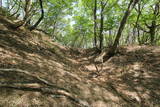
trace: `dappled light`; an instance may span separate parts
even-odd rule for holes
[[[81,0],[78,1],[74,0],[21,0],[0,0],[0,107],[159,107],[160,105],[160,32],[159,28],[160,26],[160,0],[152,0],[148,1],[136,0]]]

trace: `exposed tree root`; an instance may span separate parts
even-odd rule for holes
[[[26,75],[27,76],[31,77],[36,80],[39,81],[37,82],[45,85],[46,85],[50,87],[59,89],[64,90],[68,92],[70,92],[68,90],[57,86],[52,83],[51,83],[40,77],[30,73],[31,72],[29,72],[25,70],[17,69],[11,68],[13,69],[6,69],[0,68],[0,72],[5,72],[3,73],[9,72],[22,73]]]
[[[21,84],[16,85],[14,84],[0,83],[0,88],[5,88],[18,90],[27,91],[39,92],[43,94],[50,95],[51,97],[56,96],[63,96],[67,98],[71,101],[79,106],[85,107],[89,107],[89,105],[85,102],[77,98],[73,95],[67,90],[63,88],[57,87],[57,86],[53,84],[38,76],[36,76],[32,74],[25,70],[17,69],[6,69],[0,68],[0,72],[6,73],[8,72],[21,73],[25,74],[25,75],[33,78],[39,81],[36,83],[40,84],[38,83],[43,84],[47,86],[41,87],[30,87],[23,84],[19,85]]]
[[[6,25],[7,27],[12,29],[16,29],[23,25],[24,22],[23,21],[19,21],[15,23],[12,22],[5,17],[1,15],[0,16],[0,21],[1,23]]]

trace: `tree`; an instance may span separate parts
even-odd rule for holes
[[[122,34],[122,32],[124,28],[127,21],[128,17],[135,6],[139,1],[140,0],[130,0],[130,2],[126,11],[120,23],[120,25],[118,29],[118,32],[117,32],[115,40],[113,46],[109,49],[108,53],[109,57],[113,56],[115,54],[117,47],[119,43],[120,38]]]
[[[149,34],[150,36],[150,44],[153,45],[156,43],[155,38],[156,31],[157,29],[160,25],[160,24],[158,24],[160,13],[160,1],[157,0],[152,6],[151,4],[151,9],[149,10],[152,10],[152,13],[147,14],[146,17],[148,17],[143,20],[145,28],[143,27],[139,24],[137,25],[137,29],[138,28],[143,31]],[[139,11],[138,11],[139,13],[141,12]],[[145,29],[146,28],[148,29]]]
[[[25,15],[23,19],[25,22],[26,22],[30,14],[29,15],[31,8],[31,2],[32,4],[31,0],[27,0],[25,1],[25,5],[24,9]]]
[[[144,0],[138,3],[137,7],[132,11],[128,12],[133,14],[125,16],[126,20],[122,22],[121,21],[124,14],[123,12],[126,11],[127,5],[129,5],[130,1],[122,0],[121,1],[117,0],[57,0],[46,0],[42,1],[42,6],[38,0],[25,0],[27,1],[19,0],[8,0],[7,4],[4,5],[6,10],[12,14],[8,14],[11,18],[13,16],[18,18],[22,22],[16,27],[25,26],[31,30],[36,29],[44,32],[48,34],[54,38],[54,41],[61,43],[61,44],[73,47],[85,48],[96,47],[101,50],[105,47],[118,47],[115,45],[121,45],[136,44],[140,44],[147,43],[152,41],[152,44],[158,44],[160,39],[159,30],[159,24],[160,20],[159,16],[159,6],[158,4],[159,0]],[[123,29],[123,25],[128,27],[125,28],[127,29]],[[119,26],[119,22],[121,22],[121,27]],[[132,7],[133,3],[132,3],[130,7]],[[137,0],[132,0],[133,2]]]
[[[43,4],[42,0],[39,0],[39,2],[41,10],[41,16],[35,24],[29,28],[31,31],[35,29],[39,24],[43,18],[44,16]]]
[[[140,17],[142,13],[142,11],[144,7],[144,5],[142,5],[142,2],[139,2],[138,5],[137,9],[136,7],[135,9],[138,14],[136,19],[135,24],[133,30],[135,31],[137,28],[137,32],[138,40],[139,44],[141,44],[140,35],[140,30],[138,29],[138,25]]]
[[[96,48],[97,46],[97,0],[94,0],[94,44]]]
[[[101,51],[103,47],[103,43],[104,37],[103,37],[104,23],[104,10],[107,3],[107,1],[104,3],[102,0],[101,2],[101,6],[100,19],[100,26],[99,39],[100,42],[98,43],[100,43],[99,48]]]

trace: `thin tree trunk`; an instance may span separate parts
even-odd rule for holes
[[[114,35],[112,35],[112,30],[109,30],[109,35],[110,37]]]
[[[18,4],[18,8],[14,13],[9,16],[10,17],[11,17],[17,14],[21,7],[21,2],[23,1],[20,0]],[[17,2],[16,0],[15,3]]]
[[[101,0],[101,9],[100,18],[101,16],[100,23],[100,35],[99,33],[100,43],[99,41],[100,45],[99,49],[100,48],[101,51],[103,47],[103,38],[104,40],[103,35],[103,27],[104,19],[103,10],[104,6],[103,8],[103,2]]]
[[[110,50],[108,52],[109,57],[113,56],[115,54],[117,47],[119,43],[120,38],[122,34],[122,32],[124,28],[127,21],[128,17],[135,6],[139,1],[140,0],[131,0],[125,13],[120,23],[120,24],[116,37],[113,45],[111,49],[110,47]]]
[[[135,31],[137,28],[137,34],[138,42],[141,46],[140,32],[140,30],[138,28],[138,24],[140,16],[142,12],[141,12],[144,7],[143,5],[141,9],[141,5],[142,4],[138,3],[138,9],[135,10],[138,12],[138,13],[136,21],[134,28]]]
[[[138,39],[137,37],[138,41],[138,44],[141,45],[140,32],[139,28],[138,30],[137,28],[137,33]]]
[[[147,24],[146,20],[145,22],[145,26],[150,30],[148,31],[147,31],[138,25],[139,28],[145,32],[150,34],[150,44],[153,45],[155,44],[155,38],[156,30],[159,25],[157,25],[157,21],[159,20],[157,20],[160,14],[159,7],[160,9],[160,1],[157,1],[157,2],[154,7],[153,13],[154,17],[153,17],[151,25]]]
[[[41,11],[41,16],[37,22],[32,26],[29,28],[31,31],[35,29],[39,24],[43,18],[44,16],[43,4],[42,0],[39,0]]]
[[[31,0],[26,0],[25,3],[24,12],[25,10],[25,15],[23,19],[25,22],[27,20],[29,16],[29,12],[31,7]]]
[[[150,28],[150,38],[151,42],[150,40],[152,46],[153,44],[154,46],[155,39],[156,27],[156,21],[154,19],[152,22],[152,26]]]
[[[107,0],[104,4],[103,1],[101,1],[101,8],[100,19],[101,17],[100,22],[100,29],[99,36],[99,40],[100,46],[99,44],[99,48],[101,51],[103,47],[103,43],[104,37],[103,37],[104,23],[104,10],[106,5],[108,1]]]
[[[133,28],[132,39],[132,43],[134,43],[135,45],[136,41],[136,29]]]
[[[12,11],[13,8],[15,7],[16,3],[18,0],[16,0],[9,10],[8,9],[9,12]]]
[[[97,0],[95,0],[94,7],[94,46],[97,47]]]
[[[150,27],[150,33],[151,45],[154,45],[155,43],[155,37],[157,26],[158,28],[156,21],[159,16],[160,10],[159,12],[160,5],[160,1],[156,3],[155,6],[154,11],[154,15],[151,26]]]
[[[53,40],[55,37],[55,33],[57,21],[55,20],[53,24],[52,37]]]

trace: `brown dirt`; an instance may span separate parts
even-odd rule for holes
[[[36,31],[31,32],[22,27],[18,30],[14,30],[0,23],[0,69],[15,69],[26,70],[30,75],[23,73],[12,71],[14,72],[4,72],[0,71],[0,107],[75,107],[79,106],[102,107],[160,107],[160,46],[123,46],[119,48],[118,54],[117,54],[106,62],[97,64],[94,63],[94,59],[98,54],[92,49],[76,49],[65,47],[51,41],[51,39],[46,35],[40,32]],[[50,93],[46,94],[48,91],[44,90],[38,91],[38,89],[47,89],[59,90],[64,91],[59,94]],[[40,81],[37,77],[38,77],[50,83],[54,86],[52,88]],[[79,99],[79,102],[74,101],[66,96],[70,96],[75,99]]]

